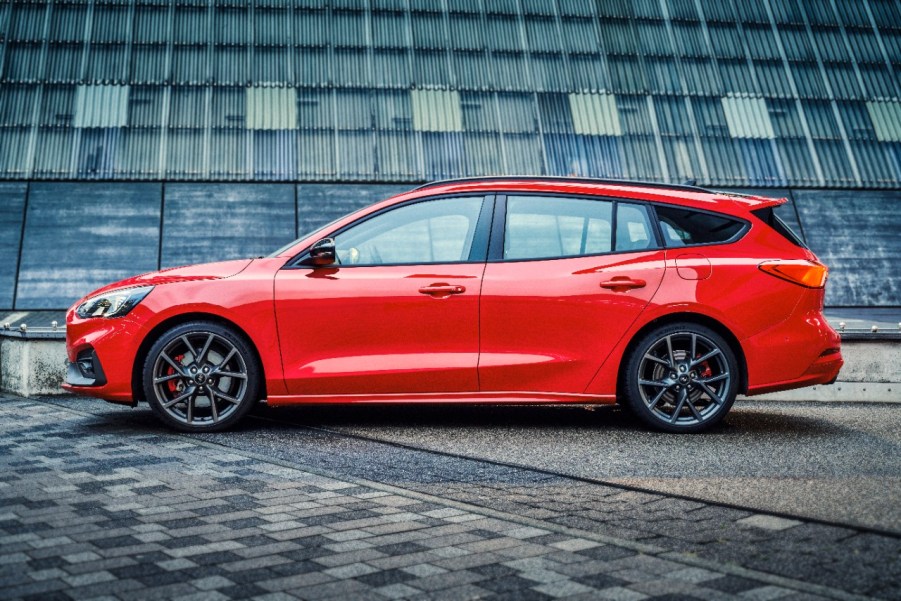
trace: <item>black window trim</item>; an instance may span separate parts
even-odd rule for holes
[[[314,241],[286,262],[281,268],[286,270],[307,269],[337,269],[369,267],[394,267],[398,266],[474,264],[485,263],[492,232],[491,228],[493,219],[496,194],[492,192],[480,194],[471,192],[461,192],[416,198],[390,205],[372,213],[366,215],[330,233],[324,237],[334,238],[347,230],[373,218],[393,210],[425,202],[454,198],[482,198],[482,203],[475,227],[469,259],[464,261],[455,261],[428,263],[417,262],[405,263],[371,264],[342,264],[338,263],[322,266],[302,264],[305,259],[309,258],[310,249],[318,240]]]
[[[487,263],[510,263],[559,260],[627,254],[666,250],[657,220],[654,202],[609,196],[548,192],[550,191],[513,191],[497,192],[495,211],[495,222],[492,228],[488,259]],[[611,233],[611,245],[614,250],[598,253],[514,259],[503,259],[503,252],[505,245],[507,210],[507,196],[532,196],[604,201],[612,204]],[[648,218],[651,222],[651,233],[654,237],[654,246],[645,249],[615,250],[618,207],[620,203],[628,205],[646,206]]]

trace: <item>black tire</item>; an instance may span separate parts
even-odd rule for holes
[[[259,400],[261,369],[256,355],[246,339],[228,327],[209,321],[195,321],[173,327],[158,338],[149,351],[142,370],[142,383],[145,397],[158,418],[170,427],[186,432],[208,432],[225,430],[235,425]]]
[[[639,340],[628,357],[622,373],[622,387],[625,403],[631,412],[647,425],[661,431],[677,433],[692,433],[704,431],[719,423],[729,411],[736,398],[740,376],[735,353],[723,337],[710,328],[694,323],[686,322],[657,327]]]

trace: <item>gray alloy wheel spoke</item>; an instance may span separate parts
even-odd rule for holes
[[[704,421],[704,418],[697,409],[695,405],[692,401],[689,395],[686,394],[686,403],[690,410],[693,415],[698,422]]]
[[[195,360],[196,363],[200,364],[204,361],[209,350],[210,346],[214,339],[214,334],[210,334],[207,339],[201,351],[199,356]]]
[[[184,379],[183,374],[179,373],[175,373],[170,375],[159,377],[154,379],[154,384],[158,384],[175,379]]]
[[[239,399],[232,397],[219,391],[215,393],[215,396],[225,401],[236,405],[240,403]]]
[[[164,352],[160,353],[160,357],[176,370],[177,373],[184,376],[184,366],[176,362],[172,359]]]
[[[702,383],[707,384],[723,380],[729,377],[729,372],[725,372],[709,378],[700,379],[696,380],[698,383]]]
[[[676,363],[672,343],[672,335],[666,337],[667,348],[668,350],[669,366],[673,369],[675,369]]]
[[[188,400],[187,405],[187,421],[189,424],[193,423],[193,419],[195,406],[195,402],[198,395],[197,388],[192,393]]]
[[[721,353],[719,348],[714,347],[710,352],[699,358],[691,361],[691,368]]]
[[[640,385],[651,386],[658,387],[667,388],[671,385],[662,381],[658,381],[646,380],[642,379],[638,381]]]
[[[722,405],[723,401],[719,395],[711,388],[703,382],[698,382],[699,386],[706,392],[713,402],[718,405]]]
[[[644,358],[666,366],[668,367],[672,367],[669,362],[653,355],[649,353],[644,355]]]
[[[224,359],[215,367],[215,371],[217,372],[226,366],[229,361],[237,352],[236,348],[232,347],[231,349]]]
[[[212,419],[214,423],[218,422],[219,418],[218,409],[216,403],[216,399],[217,395],[213,386],[208,387],[209,394]]]
[[[697,334],[693,332],[691,335],[691,351],[689,357],[690,361],[693,361],[697,352],[696,348],[697,346]]]
[[[221,371],[217,371],[216,374],[221,377],[226,377],[242,379],[247,379],[247,375],[243,373],[237,372]]]
[[[163,405],[167,409],[172,407],[187,398],[195,392],[195,387],[191,387],[184,393],[170,400]]]
[[[180,340],[184,343],[188,350],[194,358],[195,363],[197,359],[197,354],[195,349],[191,344],[186,335],[180,336]]]
[[[662,389],[648,405],[649,410],[653,410],[665,394],[667,390],[666,388]]]
[[[674,423],[676,422],[683,407],[687,400],[687,394],[684,389],[680,391],[680,398],[670,419],[670,423]]]

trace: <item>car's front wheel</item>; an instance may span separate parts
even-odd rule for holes
[[[143,366],[143,386],[145,397],[158,417],[171,427],[188,432],[216,431],[229,428],[239,421],[258,400],[260,368],[255,354],[246,339],[229,328],[215,322],[197,321],[178,325],[162,334],[151,347]]]
[[[629,357],[622,376],[626,404],[636,416],[653,428],[669,432],[698,432],[708,429],[722,420],[733,404],[738,391],[739,373],[735,355],[728,343],[715,331],[699,324],[691,323],[676,323],[657,328],[649,332],[637,343]]]

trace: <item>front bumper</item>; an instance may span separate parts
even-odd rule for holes
[[[100,318],[80,319],[72,315],[67,316],[66,346],[68,363],[66,380],[62,387],[69,392],[100,398],[108,401],[132,405],[134,401],[132,387],[132,371],[143,334],[143,328],[139,325],[147,320],[141,317],[142,306],[138,306],[123,318],[104,319]]]

